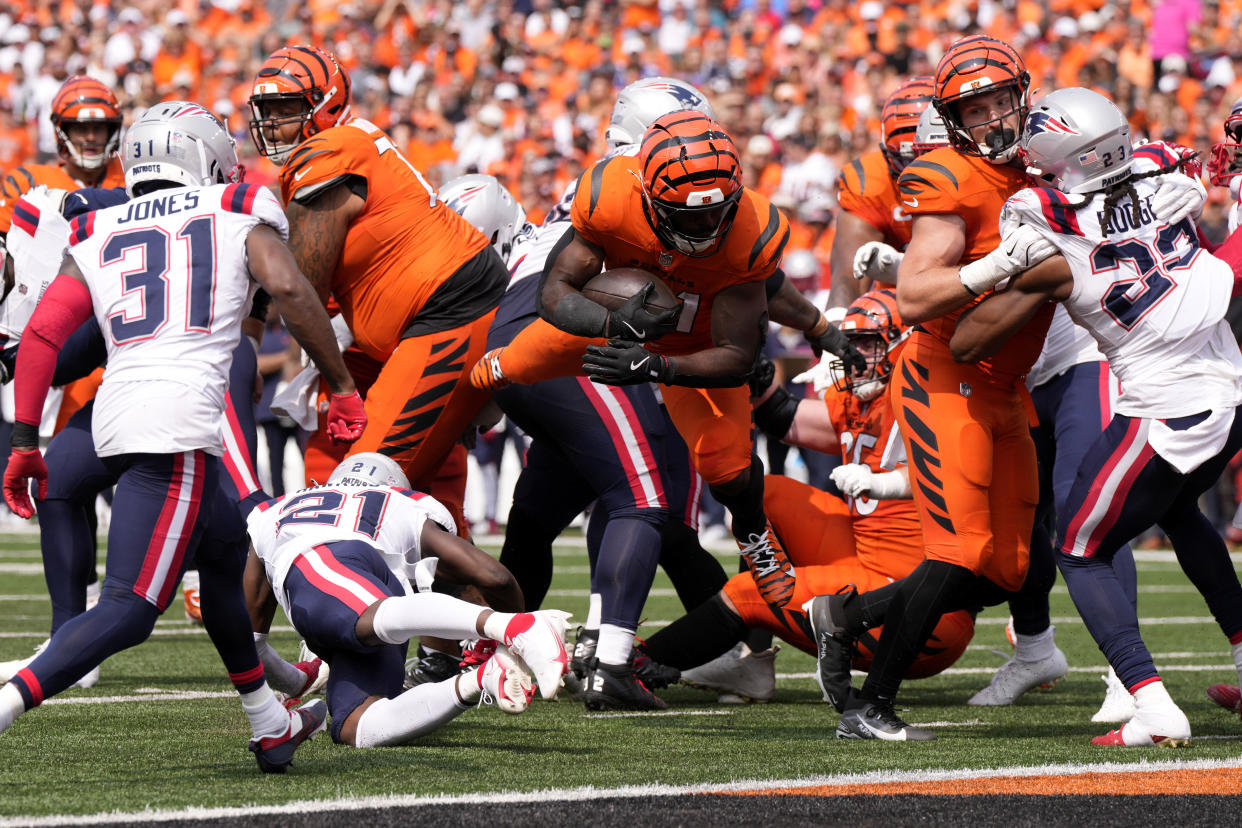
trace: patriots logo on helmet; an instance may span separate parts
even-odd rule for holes
[[[1073,135],[1081,134],[1048,112],[1033,112],[1027,118],[1026,127],[1029,135],[1034,135],[1046,132]]]
[[[647,89],[666,93],[682,104],[684,108],[688,109],[697,107],[701,104],[703,99],[690,89],[677,85],[669,83],[654,83],[644,87]]]

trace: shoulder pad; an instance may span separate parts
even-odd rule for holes
[[[67,194],[62,205],[61,212],[66,219],[72,219],[82,214],[96,210],[114,206],[127,202],[129,197],[123,188],[84,188]]]

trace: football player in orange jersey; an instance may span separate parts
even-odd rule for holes
[[[482,356],[488,328],[509,277],[498,255],[481,233],[438,199],[436,193],[379,128],[365,120],[350,118],[350,80],[331,53],[310,45],[278,49],[262,65],[253,84],[251,133],[259,152],[281,166],[280,185],[290,222],[290,243],[300,267],[325,300],[334,296],[360,350],[383,365],[365,400],[369,426],[352,451],[374,451],[398,461],[416,489],[424,490],[488,396],[459,379]]]
[[[53,99],[50,116],[55,132],[60,162],[56,165],[31,164],[5,171],[0,181],[0,239],[9,232],[14,205],[23,193],[38,185],[70,191],[85,187],[124,187],[124,176],[117,153],[122,123],[122,117],[116,97],[102,82],[86,76],[76,75],[67,79]]]
[[[511,381],[527,383],[583,371],[595,381],[611,384],[661,382],[668,413],[690,448],[694,464],[720,502],[733,513],[733,532],[768,602],[783,607],[793,593],[793,569],[764,516],[762,466],[753,451],[745,380],[753,369],[766,327],[766,280],[775,273],[789,235],[788,222],[768,200],[743,187],[737,150],[731,138],[713,119],[696,111],[673,112],[656,120],[645,134],[637,157],[617,156],[595,165],[583,175],[571,209],[572,226],[549,255],[539,296],[540,320],[528,326],[506,348],[491,352],[476,368],[470,380],[480,387],[498,388]],[[579,290],[604,267],[638,267],[665,281],[684,300],[680,309],[652,313],[643,308],[650,286],[612,312],[585,297]],[[828,350],[839,349],[845,338],[817,312],[809,333]]]
[[[757,700],[769,699],[775,686],[771,654],[742,652],[707,662],[738,642],[747,627],[761,626],[808,653],[816,653],[816,636],[803,605],[819,594],[847,592],[869,620],[883,616],[882,608],[870,605],[874,590],[908,574],[922,561],[922,538],[917,514],[911,501],[904,451],[886,391],[895,359],[910,331],[902,326],[893,289],[875,289],[861,296],[848,310],[841,329],[867,360],[867,368],[847,376],[841,371],[823,401],[793,398],[780,384],[772,384],[770,370],[755,384],[755,422],[770,438],[841,456],[844,464],[833,471],[833,479],[846,495],[845,499],[782,476],[766,477],[765,507],[797,570],[794,600],[785,608],[772,608],[762,600],[749,572],[733,577],[716,597],[650,638],[645,653],[655,661],[683,669],[683,681]],[[946,615],[906,676],[923,677],[942,671],[961,655],[974,632],[971,613],[960,611]],[[818,677],[826,698],[840,710],[851,682],[848,669],[841,675]],[[866,670],[876,643],[876,629],[863,634],[853,666]]]
[[[903,210],[896,180],[916,155],[914,144],[920,117],[929,106],[934,89],[932,77],[920,76],[905,81],[886,100],[881,112],[882,139],[879,149],[864,154],[847,165],[837,178],[837,198],[841,207],[831,253],[831,285],[828,301],[830,319],[844,314],[844,309],[868,287],[859,280],[869,278],[886,285],[895,284],[896,262],[882,255],[887,249],[904,250],[911,237],[911,216]],[[861,268],[855,266],[856,257],[865,246],[867,252]]]
[[[838,738],[934,740],[933,732],[908,725],[895,714],[894,701],[902,679],[943,612],[998,603],[1024,584],[1038,487],[1035,455],[1028,424],[1029,398],[1021,379],[1040,352],[1052,308],[1037,315],[994,357],[969,366],[955,363],[947,345],[959,314],[1001,280],[1052,255],[1051,246],[1034,233],[1018,233],[1007,248],[991,253],[999,240],[998,217],[1006,197],[1025,186],[1026,178],[1017,153],[1022,125],[1028,111],[1029,76],[1020,58],[1006,43],[976,35],[953,43],[936,68],[934,103],[948,130],[951,148],[936,149],[909,164],[897,182],[903,209],[914,216],[911,241],[901,262],[897,289],[901,315],[907,324],[918,324],[895,366],[894,408],[910,460],[909,474],[922,528],[926,558],[908,577],[875,591],[890,598],[885,627],[870,674],[860,691],[850,693],[837,729]],[[819,596],[810,609],[821,637],[820,674],[839,672],[843,645],[859,632],[861,621],[847,614],[845,596]]]

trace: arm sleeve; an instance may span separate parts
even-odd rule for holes
[[[15,421],[37,427],[42,417],[42,408],[55,371],[58,352],[70,335],[91,316],[91,296],[85,285],[73,277],[61,274],[52,282],[33,314],[18,352],[18,369],[15,381]]]

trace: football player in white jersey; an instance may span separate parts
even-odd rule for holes
[[[1155,522],[1170,537],[1181,565],[1233,645],[1235,663],[1242,674],[1242,590],[1222,538],[1198,508],[1197,497],[1211,486],[1242,445],[1242,357],[1224,315],[1233,285],[1232,268],[1200,247],[1193,219],[1162,223],[1151,206],[1162,179],[1179,176],[1186,159],[1165,144],[1131,145],[1128,122],[1110,100],[1085,88],[1067,88],[1051,93],[1035,105],[1021,135],[1029,172],[1050,186],[1019,190],[1004,206],[998,257],[1020,227],[1054,245],[1062,256],[1022,274],[959,321],[952,343],[954,357],[967,362],[987,355],[1049,300],[1060,301],[1077,324],[1089,329],[1122,385],[1111,422],[1084,456],[1058,524],[1058,563],[1079,612],[1117,675],[1134,697],[1136,714],[1120,728],[1092,740],[1103,746],[1180,745],[1190,740],[1189,721],[1167,692],[1139,632],[1136,608],[1126,596],[1110,564],[1119,547]]]
[[[131,202],[78,216],[71,223],[70,247],[58,274],[32,316],[19,349],[15,383],[16,421],[3,489],[7,503],[23,518],[34,515],[28,489],[31,479],[45,495],[47,470],[38,448],[37,425],[61,345],[93,312],[107,341],[108,367],[94,405],[93,433],[96,452],[116,481],[115,519],[110,526],[106,574],[98,605],[62,625],[39,656],[0,689],[0,732],[26,711],[59,692],[110,655],[144,641],[171,600],[189,556],[193,554],[214,511],[232,508],[218,483],[222,417],[230,360],[258,281],[274,299],[289,328],[318,365],[333,390],[328,428],[343,441],[355,440],[365,423],[362,405],[338,350],[326,315],[283,241],[288,229],[282,209],[266,188],[230,182],[239,173],[233,141],[218,121],[202,107],[188,102],[165,102],[150,109],[127,133],[122,160]],[[240,584],[241,560],[204,559],[199,567],[221,570],[215,612],[203,611],[209,630],[252,725],[251,748],[264,772],[285,772],[298,745],[325,724],[326,708],[317,702],[290,713],[276,699],[265,680],[244,613]]]
[[[277,603],[312,649],[331,666],[326,689],[333,741],[362,748],[402,744],[442,726],[483,697],[509,713],[523,713],[533,694],[532,671],[544,698],[555,697],[568,664],[563,639],[568,614],[557,610],[524,613],[522,593],[511,573],[488,555],[458,537],[449,511],[429,495],[413,492],[398,464],[380,453],[364,452],[345,458],[326,483],[270,500],[253,510],[248,518],[252,547],[245,578],[247,598],[263,661],[279,690],[284,682],[294,693],[303,674],[272,651],[265,640]],[[458,640],[487,639],[473,650],[481,658],[475,667],[443,681],[420,684],[402,692],[407,641],[420,634]],[[409,582],[430,584],[432,572],[453,583],[476,586],[494,610],[434,592],[413,592]]]

